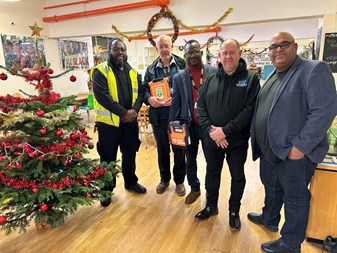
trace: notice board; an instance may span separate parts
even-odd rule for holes
[[[333,73],[337,73],[337,33],[327,33],[325,34],[324,49],[323,54],[323,58],[322,60],[326,62],[330,67],[330,68]]]

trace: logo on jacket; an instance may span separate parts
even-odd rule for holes
[[[235,85],[238,87],[246,87],[247,85],[247,80],[239,80],[237,84]]]

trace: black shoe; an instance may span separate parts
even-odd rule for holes
[[[241,226],[241,224],[240,220],[239,213],[234,212],[230,212],[229,217],[229,223],[230,229],[236,231],[240,230]]]
[[[254,223],[258,225],[261,225],[266,229],[272,232],[277,232],[278,230],[278,228],[273,226],[266,225],[264,220],[262,216],[262,215],[254,213],[248,213],[247,217],[248,219],[249,220]]]
[[[109,198],[105,198],[101,200],[100,199],[100,203],[102,207],[106,207],[110,205],[111,201],[111,197]]]
[[[261,247],[261,248],[264,252],[271,253],[300,253],[301,251],[301,249],[292,249],[286,246],[282,243],[283,242],[279,240],[275,240],[273,241],[267,242],[262,244]]]
[[[337,239],[332,237],[332,236],[328,235],[330,236],[327,236],[325,240],[323,242],[323,249],[329,252],[337,252]]]
[[[205,207],[204,209],[195,215],[195,219],[201,221],[207,220],[211,216],[218,214],[218,208],[212,209],[210,208],[212,207]]]
[[[124,188],[130,191],[132,191],[136,193],[143,194],[147,192],[147,189],[138,183],[134,185],[129,187],[126,187]]]

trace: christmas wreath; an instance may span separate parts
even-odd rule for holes
[[[174,32],[172,39],[172,43],[174,43],[178,37],[179,32],[179,28],[177,20],[175,16],[169,11],[164,8],[166,7],[163,7],[160,11],[160,12],[152,16],[148,23],[147,30],[148,31],[146,31],[149,42],[155,47],[156,46],[156,42],[154,40],[151,32],[154,27],[161,18],[163,18],[163,17],[171,20],[173,24]]]

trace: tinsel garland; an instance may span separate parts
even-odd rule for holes
[[[16,97],[9,95],[4,96],[0,96],[0,109],[3,113],[7,113],[11,111],[15,111],[20,103],[24,103],[26,104],[33,101],[39,101],[43,102],[47,105],[51,105],[56,103],[61,97],[59,93],[53,92],[49,92],[48,90],[44,90],[44,93],[40,96],[32,96],[29,98],[22,98]]]
[[[240,44],[241,47],[246,46],[252,39],[255,35],[256,34],[252,34],[250,38],[245,42]]]
[[[30,189],[42,187],[47,187],[53,189],[64,190],[64,189],[77,183],[82,184],[89,181],[99,178],[106,173],[110,169],[106,168],[101,168],[97,165],[93,170],[93,171],[87,174],[86,177],[78,177],[74,179],[69,179],[69,177],[67,176],[63,178],[58,182],[53,182],[49,180],[43,180],[37,183],[36,180],[21,179],[17,179],[6,176],[4,171],[0,171],[0,181],[4,184],[8,186],[12,187],[16,189]]]
[[[146,34],[151,33],[151,32],[153,28],[156,24],[158,20],[157,18],[161,19],[160,18],[162,10],[164,9],[165,14],[165,18],[171,19],[174,28],[174,32],[177,33],[176,37],[178,37],[179,33],[179,25],[185,29],[190,31],[197,32],[202,32],[213,27],[214,27],[222,21],[233,11],[232,7],[228,8],[226,12],[216,21],[209,25],[202,28],[203,29],[198,29],[185,25],[181,20],[177,19],[176,18],[173,14],[173,12],[169,9],[167,5],[164,5],[159,13],[153,15],[148,23],[148,25],[146,31],[144,31],[138,34],[133,36],[129,36],[121,31],[114,25],[112,25],[112,29],[114,29],[117,34],[123,37],[128,39],[129,42],[135,39],[138,39]],[[153,45],[153,37],[151,41],[149,38],[150,43]],[[173,38],[175,37],[174,35]]]
[[[182,21],[178,19],[177,21],[180,26],[187,30],[195,32],[203,32],[210,28],[214,27],[226,18],[234,9],[231,7],[227,9],[227,10],[218,20],[211,24],[203,27],[202,29],[197,29],[190,26],[185,25]],[[167,6],[167,10],[171,12],[171,11]]]
[[[116,32],[118,34],[123,37],[128,39],[129,43],[130,42],[135,39],[137,39],[145,35],[147,32],[146,30],[141,33],[138,34],[133,36],[129,36],[125,33],[124,33],[118,29],[115,25],[112,25],[112,30],[113,28]]]
[[[242,53],[249,53],[257,55],[259,55],[268,50],[268,48],[264,48],[264,49],[258,52],[251,49],[243,49]]]

